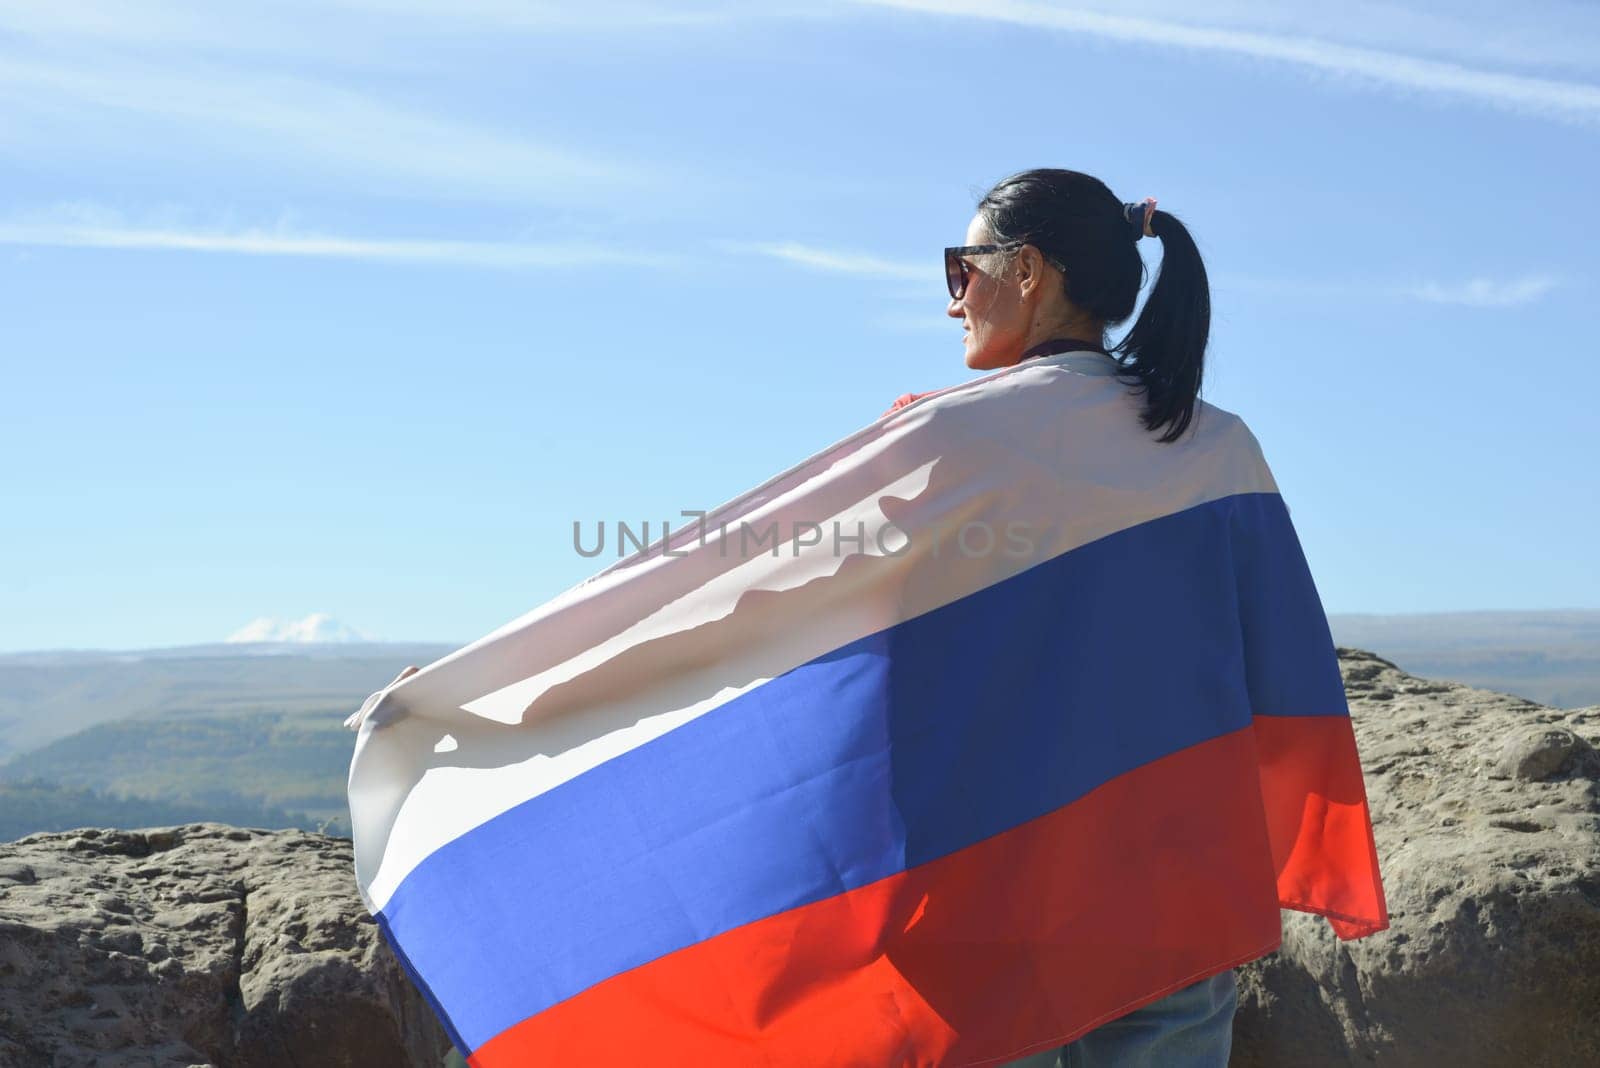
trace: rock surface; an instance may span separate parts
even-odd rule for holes
[[[1562,711],[1491,691],[1414,677],[1372,653],[1340,648],[1340,661],[1359,745],[1392,923],[1390,930],[1352,942],[1339,942],[1321,918],[1285,911],[1282,949],[1240,970],[1240,1005],[1236,1022],[1234,1066],[1435,1065],[1600,1065],[1600,753],[1600,707]]]
[[[0,846],[0,1066],[79,1066],[277,1068],[304,1066],[355,1068],[437,1067],[450,1047],[434,1017],[405,977],[355,893],[350,841],[297,831],[242,830],[214,823],[141,831],[83,831],[39,834]]]

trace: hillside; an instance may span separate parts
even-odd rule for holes
[[[201,797],[181,800],[118,797],[93,790],[34,780],[0,782],[0,842],[7,842],[34,833],[68,830],[88,826],[111,827],[139,827],[199,821],[202,817],[247,827],[319,830],[348,837],[348,822],[341,815],[339,823],[328,823],[299,812],[289,812],[220,791]]]
[[[267,810],[292,809],[301,814],[295,822],[255,822],[261,826],[304,826],[307,820],[344,822],[346,811],[345,784],[353,741],[339,720],[353,705],[322,708],[320,715],[291,716],[252,712],[229,716],[135,717],[98,725],[50,743],[0,767],[0,781],[47,780],[69,788],[89,788],[115,794],[177,803],[187,813],[170,820],[214,819],[251,825],[251,820],[206,809],[206,804],[237,807],[251,805]],[[105,826],[123,825],[119,819],[86,821]],[[147,818],[142,825],[162,821]]]
[[[450,651],[454,646],[435,644],[348,644],[330,645],[265,643],[257,645],[222,644],[171,649],[116,652],[73,651],[0,654],[0,761],[96,725],[135,716],[170,718],[239,716],[266,713],[315,719],[348,715],[366,695],[387,682],[407,663],[426,664]]]
[[[6,803],[3,837],[75,826],[135,827],[166,822],[212,819],[263,827],[316,827],[347,834],[346,783],[353,738],[340,724],[369,693],[387,683],[406,664],[425,665],[453,650],[449,644],[303,643],[215,644],[128,652],[66,651],[0,655],[0,796]],[[1453,680],[1564,709],[1600,703],[1600,612],[1478,612],[1403,616],[1332,615],[1329,622],[1337,644],[1372,649],[1418,677]]]

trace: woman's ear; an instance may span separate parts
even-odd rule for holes
[[[1014,258],[1017,276],[1019,299],[1026,299],[1028,295],[1043,282],[1044,261],[1041,253],[1031,245],[1023,245]]]

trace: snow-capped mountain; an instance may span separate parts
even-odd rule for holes
[[[283,620],[267,617],[255,619],[226,638],[227,643],[290,642],[304,643],[359,642],[371,640],[368,636],[338,621],[328,614],[319,612],[310,614],[299,620]]]

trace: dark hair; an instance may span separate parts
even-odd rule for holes
[[[977,207],[996,243],[1018,240],[1033,244],[1065,273],[1067,300],[1097,320],[1119,324],[1133,313],[1146,271],[1135,237],[1140,214],[1134,210],[1132,223],[1123,215],[1124,204],[1101,180],[1073,170],[1042,168],[1021,172],[1001,180],[983,196]],[[1157,209],[1151,214],[1150,229],[1162,242],[1162,265],[1140,316],[1122,340],[1109,350],[1147,399],[1140,421],[1149,432],[1173,424],[1158,440],[1164,443],[1178,439],[1191,422],[1202,379],[1203,359],[1210,328],[1209,281],[1197,247],[1178,217]]]

